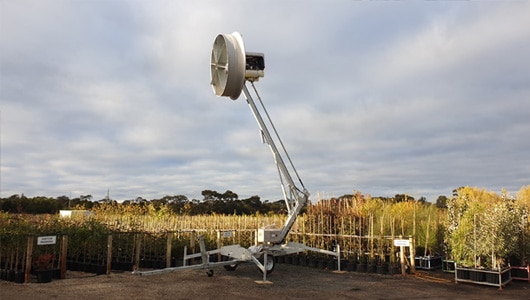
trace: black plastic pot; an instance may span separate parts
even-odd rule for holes
[[[78,271],[90,273],[91,271],[91,269],[90,264],[86,263],[78,263]]]
[[[319,260],[318,263],[318,268],[321,269],[325,269],[327,266],[327,261],[325,260]]]
[[[40,283],[48,283],[52,281],[53,275],[53,270],[43,270],[41,271],[36,271],[37,278],[37,282]]]
[[[140,261],[140,267],[143,268],[149,268],[149,269],[153,268],[153,261],[149,259],[143,259],[141,260]]]
[[[333,260],[328,260],[326,264],[327,265],[327,269],[331,271],[332,270],[337,270],[337,262],[336,262]]]
[[[96,268],[96,275],[102,275],[106,274],[107,269],[105,265],[98,265]]]
[[[528,273],[527,269],[517,268],[512,267],[510,271],[512,277],[521,278],[528,278]]]
[[[294,265],[300,265],[300,257],[297,256],[293,256],[292,258],[292,262],[290,262]]]
[[[506,271],[501,273],[501,278],[502,282],[504,282],[510,279],[511,278],[511,274],[510,271]]]
[[[387,265],[385,264],[381,264],[383,265],[378,265],[377,268],[377,273],[379,274],[386,275],[387,273]]]
[[[373,264],[369,264],[367,267],[367,273],[376,273],[377,271],[377,265]]]
[[[58,269],[53,269],[52,272],[52,278],[55,279],[61,279],[61,270],[57,268]]]
[[[24,283],[25,279],[25,272],[21,270],[17,270],[19,271],[15,272],[15,278],[14,282],[17,283]]]
[[[388,274],[391,275],[395,275],[400,274],[400,268],[396,265],[392,265],[390,266],[389,266],[388,270]]]
[[[469,275],[470,273],[469,279],[476,282],[482,282],[486,281],[486,273],[483,272],[479,270],[469,270]]]
[[[67,269],[73,271],[78,271],[78,263],[75,261],[67,261]]]
[[[277,258],[277,262],[281,264],[285,263],[285,257],[283,256],[278,256]]]
[[[15,270],[8,270],[7,273],[6,280],[9,281],[13,282],[15,279]]]
[[[93,263],[89,264],[88,263],[88,267],[87,272],[90,273],[97,273],[97,271],[98,265],[96,264],[91,264]]]
[[[308,258],[305,256],[300,256],[299,259],[299,265],[302,266],[307,266],[308,264]]]
[[[318,260],[317,260],[313,258],[314,259],[310,259],[309,262],[309,267],[313,268],[317,268],[318,266]]]
[[[491,273],[486,273],[486,282],[494,284],[499,284],[499,274]]]
[[[356,268],[356,272],[360,272],[365,273],[367,272],[367,264],[361,263],[359,264],[357,264]]]
[[[470,271],[468,270],[462,269],[458,269],[456,270],[457,272],[457,278],[462,279],[470,279]]]
[[[350,272],[354,272],[356,269],[356,263],[354,262],[347,262],[346,267],[346,271]]]
[[[455,270],[455,262],[451,260],[442,260],[442,270],[445,272],[454,272]]]
[[[176,267],[183,266],[183,261],[180,259],[173,258],[172,261],[171,265],[172,267]],[[126,270],[132,270],[133,264],[131,263],[129,263],[129,269]]]
[[[292,264],[292,256],[288,255],[289,256],[285,256],[285,263],[288,264]]]

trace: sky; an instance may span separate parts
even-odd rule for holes
[[[210,85],[210,58],[213,41],[219,33],[241,32],[246,51],[265,53],[265,75],[255,85],[312,200],[325,199],[355,192],[386,197],[401,193],[434,202],[439,195],[450,196],[457,186],[475,186],[498,192],[503,188],[513,194],[530,183],[530,2],[526,1],[212,1],[113,0],[105,1],[0,1],[0,197],[18,194],[49,197],[91,195],[95,201],[109,196],[113,200],[157,199],[167,195],[181,195],[200,200],[202,190],[233,191],[242,199],[255,195],[274,201],[283,198],[277,171],[269,148],[261,142],[260,131],[242,95],[237,101],[215,96]]]

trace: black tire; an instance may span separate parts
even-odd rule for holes
[[[235,271],[238,265],[237,263],[233,263],[235,264],[226,265],[222,266],[226,269],[224,270],[231,271]]]
[[[267,274],[268,275],[272,273],[274,269],[275,265],[274,256],[270,255],[267,256],[267,264],[265,267],[264,262],[264,255],[262,255],[259,259],[259,260],[264,266],[266,270]]]

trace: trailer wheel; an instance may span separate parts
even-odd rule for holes
[[[274,256],[270,255],[268,255],[267,259],[267,263],[265,266],[264,261],[264,255],[262,255],[259,259],[259,260],[264,266],[267,273],[267,275],[272,273],[274,269],[275,265],[274,258]]]
[[[228,271],[235,271],[238,265],[237,263],[233,263],[235,264],[226,265],[222,266]]]
[[[211,269],[209,270],[207,270],[206,273],[208,277],[212,277],[214,275],[214,271]]]

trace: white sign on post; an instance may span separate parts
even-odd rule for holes
[[[232,237],[232,231],[223,231],[223,236],[224,238],[228,238]]]
[[[405,247],[410,247],[410,241],[407,239],[395,239],[394,242],[394,246]]]
[[[37,237],[37,245],[52,245],[56,244],[56,236],[39,236],[41,237]]]

